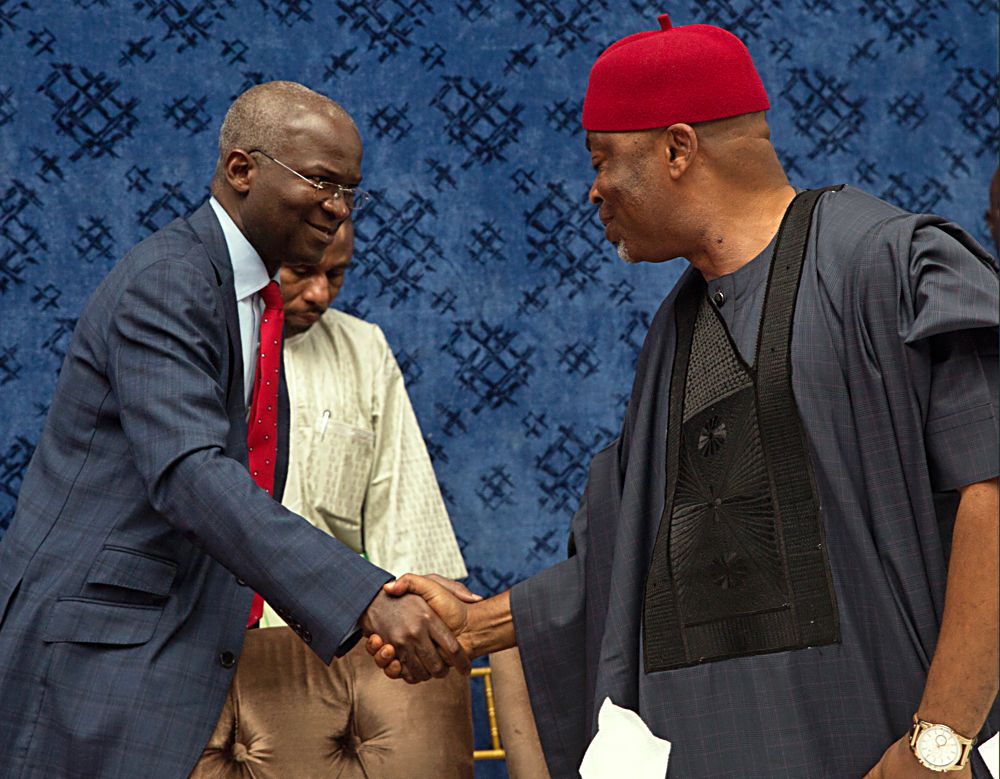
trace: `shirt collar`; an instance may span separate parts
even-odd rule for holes
[[[739,306],[745,298],[752,296],[757,289],[766,284],[772,254],[775,247],[777,235],[775,235],[764,249],[750,261],[734,271],[708,283],[707,288],[710,296],[717,290],[723,292],[728,306]]]
[[[233,271],[235,295],[238,301],[246,298],[258,292],[271,280],[279,281],[280,270],[276,272],[274,277],[268,277],[265,265],[257,252],[223,207],[213,196],[209,201],[223,231]]]

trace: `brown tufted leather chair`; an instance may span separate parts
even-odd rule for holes
[[[473,776],[469,685],[466,678],[456,673],[415,686],[385,678],[360,643],[344,657],[327,666],[287,628],[268,628],[248,631],[236,674],[216,728],[192,774],[191,779],[469,779]]]

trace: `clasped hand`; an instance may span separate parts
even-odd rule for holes
[[[434,574],[427,576],[407,574],[394,581],[387,583],[371,603],[361,620],[361,627],[367,639],[366,647],[376,663],[390,679],[401,678],[412,684],[447,675],[451,666],[466,676],[471,670],[469,647],[461,642],[468,625],[467,604],[480,601],[481,597],[470,592],[464,585]]]

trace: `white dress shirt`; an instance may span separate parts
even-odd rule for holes
[[[274,277],[269,277],[262,259],[225,210],[215,198],[211,197],[209,201],[223,231],[233,271],[235,293],[239,323],[244,373],[245,402],[248,410],[251,404],[255,375],[257,354],[259,346],[259,330],[264,304],[259,292],[272,280],[279,281],[280,270],[276,272]]]
[[[245,402],[249,416],[255,377],[257,354],[259,350],[259,332],[264,303],[259,293],[272,279],[280,284],[280,268],[273,277],[268,277],[265,265],[259,255],[222,206],[213,196],[209,201],[223,231],[233,271],[244,371]],[[269,605],[265,603],[265,618],[261,622],[261,627],[284,624]],[[351,640],[359,628],[355,626],[344,638],[344,642]],[[272,622],[266,621],[269,614]]]

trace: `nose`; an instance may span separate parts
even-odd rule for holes
[[[316,274],[310,278],[308,283],[303,293],[303,298],[308,302],[324,309],[328,307],[332,301],[333,296],[328,282],[324,274]]]
[[[321,203],[323,209],[337,218],[338,223],[343,221],[351,215],[351,209],[347,204],[343,197],[330,197],[322,199]]]
[[[603,198],[600,194],[595,180],[591,186],[588,194],[589,200],[593,205],[599,205],[603,202]]]

